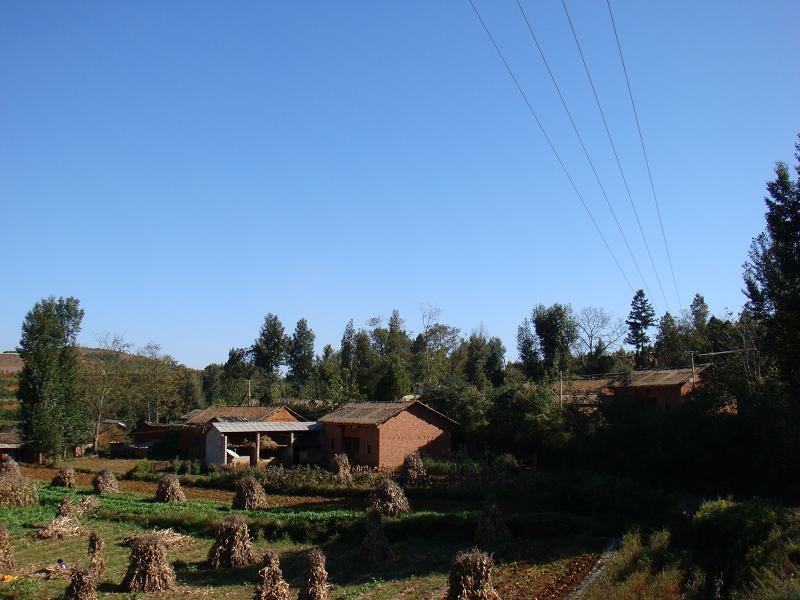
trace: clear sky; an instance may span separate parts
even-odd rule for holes
[[[430,303],[441,308],[443,320],[467,332],[481,325],[504,340],[513,358],[517,326],[537,302],[603,306],[620,318],[627,314],[632,292],[617,271],[466,0],[382,2],[31,2],[3,0],[0,9],[0,350],[16,346],[24,313],[42,296],[75,295],[86,310],[81,342],[91,346],[103,332],[120,333],[137,346],[153,341],[193,368],[226,358],[228,347],[250,344],[267,312],[278,313],[289,331],[304,316],[317,334],[317,347],[339,341],[344,324],[399,309],[411,329],[419,329],[419,306]],[[700,291],[716,314],[742,307],[741,271],[750,239],[762,229],[764,188],[776,160],[792,160],[800,94],[800,4],[794,0],[758,2],[648,2],[617,0],[613,7],[646,142],[683,306]],[[605,0],[568,1],[673,313],[677,305]],[[475,0],[635,287],[642,285],[513,0]],[[559,0],[523,2],[661,312],[664,306]]]

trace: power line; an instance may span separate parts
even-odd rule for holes
[[[518,6],[535,45],[544,64],[550,76],[552,82],[556,90],[585,156],[589,164],[618,230],[622,237],[629,254],[649,296],[653,297],[646,280],[641,270],[618,218],[612,204],[600,179],[597,171],[584,142],[555,77],[552,71],[537,37],[534,32],[520,1],[516,0]]]
[[[602,232],[578,188],[532,106],[504,55],[495,41],[473,0],[468,0],[490,41],[504,65],[528,109],[539,128],[547,143],[583,207],[621,274],[631,290],[634,291],[632,284],[625,273],[616,256]]]
[[[639,230],[649,258],[650,263],[658,283],[659,288],[664,299],[668,311],[671,309],[649,245],[634,202],[627,178],[625,174],[603,110],[580,43],[572,20],[567,7],[565,0],[562,0],[562,4],[588,80],[618,167]],[[648,294],[652,297],[648,289]]]
[[[650,183],[651,190],[656,208],[661,231],[666,251],[678,303],[678,306],[682,306],[679,293],[674,269],[664,228],[659,204],[656,193],[649,161],[644,142],[637,111],[632,92],[626,65],[623,54],[610,2],[610,0],[606,0],[607,5],[624,74],[634,115],[638,133]]]

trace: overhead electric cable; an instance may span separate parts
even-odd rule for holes
[[[520,0],[516,0],[518,6],[533,41],[545,66],[562,104],[585,156],[589,164],[618,230],[623,239],[628,252],[650,298],[653,299],[653,295],[650,290],[645,277],[632,250],[626,235],[619,221],[615,210],[602,183],[594,163],[590,155],[560,88],[558,83],[523,7]]]
[[[669,303],[645,233],[625,174],[606,118],[597,92],[581,45],[568,9],[566,4],[566,0],[562,0],[562,4],[589,83],[610,144],[622,179],[626,190],[630,205],[634,213],[636,222],[648,255],[650,263],[658,283],[659,288],[664,299],[668,311],[670,310]],[[648,289],[648,294],[652,297]]]
[[[477,8],[473,0],[468,0],[490,41],[504,65],[529,111],[539,128],[547,143],[583,207],[625,281],[632,292],[634,288],[601,230],[563,161],[537,115],[504,55],[500,49]]]
[[[646,150],[640,125],[638,115],[633,96],[626,65],[623,54],[610,2],[610,0],[606,0],[618,50],[634,115],[642,150],[644,157],[653,197],[656,208],[662,236],[666,251],[675,290],[678,305],[682,306],[675,273],[663,224],[660,208],[655,189],[650,164]]]

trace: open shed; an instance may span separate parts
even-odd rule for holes
[[[279,421],[257,422],[213,422],[205,435],[205,465],[244,465],[256,466],[264,464],[279,463],[289,467],[294,464],[318,462],[322,457],[321,443],[323,426],[315,422],[306,421],[284,422]]]

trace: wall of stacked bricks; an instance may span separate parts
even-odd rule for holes
[[[403,411],[379,425],[379,466],[394,467],[400,466],[408,454],[419,451],[423,457],[442,458],[449,454],[451,441],[449,429],[444,419],[420,406],[414,405]]]

